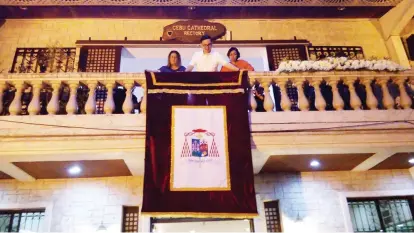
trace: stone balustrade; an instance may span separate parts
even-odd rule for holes
[[[411,109],[413,104],[414,71],[408,71],[396,73],[390,72],[356,71],[348,72],[305,72],[285,74],[277,74],[273,72],[249,72],[251,88],[250,103],[251,111],[289,111],[293,110],[308,111],[342,110]],[[137,87],[145,91],[145,77],[143,73],[50,73],[46,74],[0,74],[0,112],[4,115],[30,115],[47,114],[51,115],[60,114],[82,114],[145,113],[146,109],[146,98],[145,94],[139,99],[133,97],[132,90]],[[254,97],[253,93],[256,89],[262,97]],[[116,97],[118,90],[124,91],[120,98]],[[139,102],[139,109],[135,106]],[[101,111],[97,110],[100,105]]]

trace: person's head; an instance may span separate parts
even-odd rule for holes
[[[200,39],[200,44],[203,50],[203,53],[210,53],[212,48],[212,40],[210,36],[208,35],[203,35]]]
[[[168,67],[176,66],[180,67],[181,65],[181,57],[178,51],[173,50],[169,53],[168,58]]]
[[[240,53],[236,47],[231,47],[228,51],[227,55],[230,60],[230,62],[236,62],[240,57]]]

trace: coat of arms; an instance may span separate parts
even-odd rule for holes
[[[190,132],[184,134],[185,139],[181,155],[181,157],[219,157],[219,155],[216,144],[214,139],[215,133],[202,129],[195,129]],[[190,149],[189,142],[192,144]]]

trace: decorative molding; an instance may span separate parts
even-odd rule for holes
[[[2,0],[0,5],[19,6],[96,6],[188,6],[225,6],[229,7],[268,6],[345,6],[395,6],[402,0]]]

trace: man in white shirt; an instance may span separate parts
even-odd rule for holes
[[[203,50],[198,52],[194,53],[190,62],[186,69],[186,72],[192,71],[195,67],[197,71],[212,72],[218,71],[218,66],[221,65],[226,67],[234,71],[239,71],[240,69],[234,66],[217,52],[212,52],[212,41],[210,36],[205,35],[200,38],[200,44]]]

